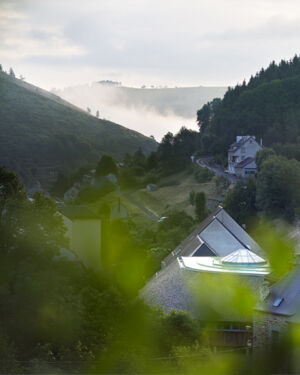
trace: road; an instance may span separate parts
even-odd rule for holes
[[[214,172],[217,176],[222,176],[226,178],[230,183],[235,184],[238,180],[239,179],[235,176],[227,173],[226,174],[224,168],[220,167],[222,166],[214,166],[210,165],[210,163],[212,159],[211,157],[207,157],[203,158],[200,158],[196,160],[196,163],[200,166],[205,167],[209,169]]]

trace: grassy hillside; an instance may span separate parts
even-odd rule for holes
[[[105,202],[111,206],[117,202],[120,197],[121,203],[127,208],[129,216],[137,221],[144,220],[149,220],[149,215],[141,208],[145,208],[155,215],[159,218],[168,212],[174,210],[183,211],[195,219],[195,207],[190,204],[189,195],[191,191],[199,192],[202,191],[206,194],[208,209],[213,210],[224,198],[216,190],[215,181],[213,178],[210,182],[202,183],[197,182],[194,175],[187,170],[182,172],[178,173],[162,178],[158,184],[158,190],[150,192],[145,188],[128,191],[124,193],[112,192],[99,200],[91,204],[91,208],[97,212],[98,208]]]
[[[22,178],[25,184],[30,185],[36,178],[46,185],[54,179],[58,171],[70,170],[83,164],[96,162],[102,154],[106,153],[120,159],[126,152],[133,152],[140,147],[146,154],[156,148],[156,143],[151,139],[114,123],[98,119],[86,113],[63,101],[54,95],[33,86],[23,83],[19,80],[0,72],[0,163],[16,171]]]

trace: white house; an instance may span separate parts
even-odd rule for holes
[[[247,158],[252,158],[251,163],[250,170],[255,172],[256,168],[255,161],[254,161],[256,154],[262,147],[256,140],[254,136],[236,136],[236,142],[231,145],[228,151],[228,173],[233,174],[237,174],[237,172],[245,176],[245,171],[236,171],[236,167]],[[253,172],[248,173],[253,175]],[[243,163],[242,167],[240,166],[243,170]]]
[[[247,158],[243,160],[235,166],[235,173],[237,177],[247,178],[248,177],[256,174],[256,166],[255,159],[252,157],[247,157]]]

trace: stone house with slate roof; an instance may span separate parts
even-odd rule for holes
[[[230,147],[228,151],[228,174],[234,174],[241,173],[241,169],[243,170],[242,164],[239,166],[240,170],[236,171],[236,167],[247,158],[253,158],[251,167],[249,171],[252,172],[248,174],[252,174],[253,166],[256,171],[255,160],[253,165],[253,161],[255,158],[256,154],[263,146],[256,142],[255,136],[237,136],[235,141]],[[244,174],[246,174],[245,171],[244,169]]]
[[[94,213],[87,206],[70,206],[62,206],[60,210],[64,223],[67,229],[67,236],[69,239],[70,249],[76,253],[78,257],[87,267],[91,267],[98,271],[101,266],[101,217]]]
[[[201,321],[202,316],[199,307],[190,291],[189,282],[196,275],[201,277],[200,273],[193,269],[182,266],[182,260],[196,259],[194,261],[210,257],[220,258],[225,257],[235,252],[249,251],[262,257],[263,251],[257,243],[248,235],[244,229],[235,222],[221,206],[220,206],[210,215],[176,248],[162,261],[161,269],[145,286],[140,292],[140,296],[150,305],[160,305],[166,312],[172,309],[189,311],[193,316]],[[217,331],[223,335],[220,346],[246,346],[248,341],[252,338],[252,317],[245,321],[232,316],[226,316],[219,322],[222,328]],[[262,286],[264,289],[264,274],[256,275],[249,275],[256,292],[260,294]],[[198,278],[200,291],[201,279]]]
[[[286,275],[276,283],[270,287],[268,296],[256,308],[254,319],[254,347],[259,348],[271,347],[272,345],[277,344],[284,335],[289,333],[294,329],[300,330],[300,265],[298,264]],[[298,339],[298,345],[300,342],[298,337]]]

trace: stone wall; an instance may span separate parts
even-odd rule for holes
[[[253,321],[253,344],[254,348],[263,348],[270,347],[272,343],[272,337],[276,332],[280,335],[288,328],[288,324],[285,316],[280,315],[276,315],[268,313],[260,312],[254,312]]]

